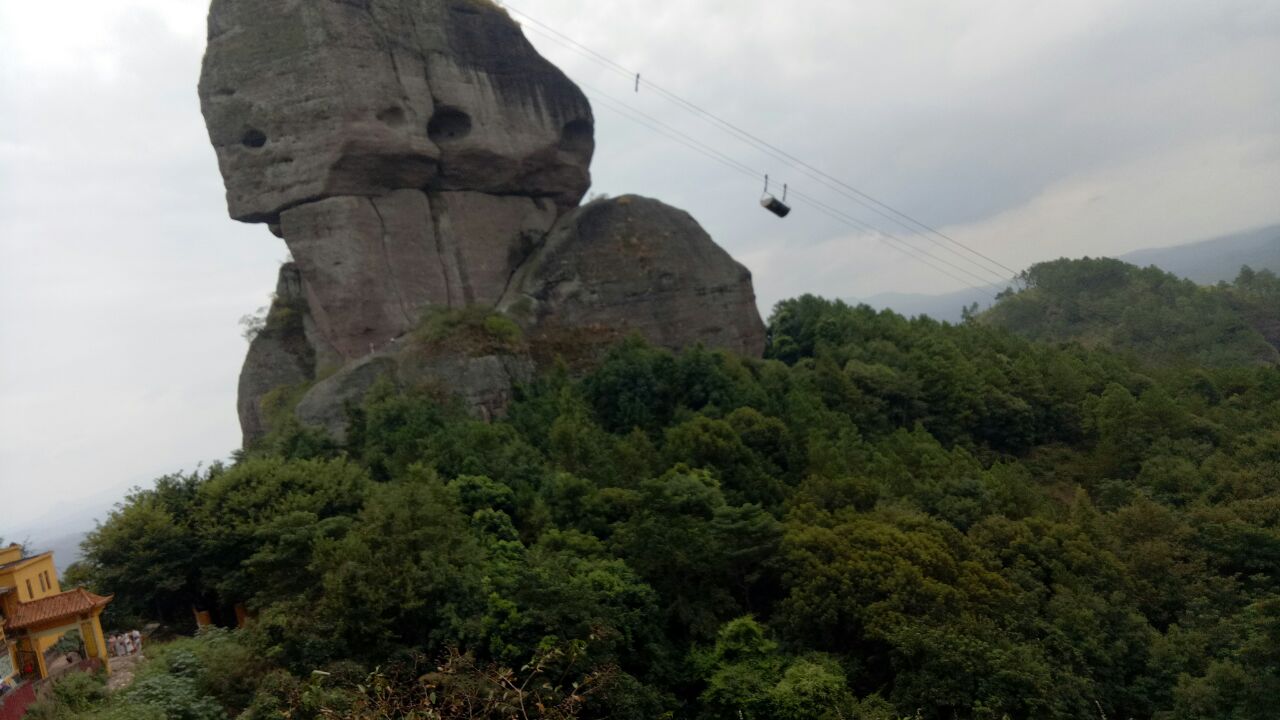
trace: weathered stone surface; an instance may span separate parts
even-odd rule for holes
[[[292,254],[305,277],[307,296],[321,334],[347,359],[360,358],[380,349],[415,326],[426,308],[497,304],[518,267],[555,222],[557,211],[551,202],[518,196],[498,196],[468,192],[447,192],[428,195],[417,190],[400,190],[375,198],[347,196],[326,199],[290,209],[281,215],[281,226]]]
[[[583,357],[633,331],[674,350],[696,343],[759,356],[765,340],[748,272],[718,247],[687,214],[651,200],[628,197],[575,209],[588,188],[594,144],[592,110],[582,92],[528,43],[517,24],[490,0],[211,0],[208,47],[198,91],[234,219],[265,224],[288,245],[296,263],[282,273],[281,290],[267,330],[253,342],[241,377],[239,407],[247,444],[265,434],[269,418],[262,401],[277,389],[288,389],[298,417],[341,436],[345,431],[345,404],[359,400],[380,375],[406,385],[433,385],[461,397],[481,418],[497,417],[511,399],[512,386],[532,376],[535,360],[564,351]],[[519,318],[531,344],[510,348],[453,346],[447,339],[423,348],[417,328],[428,310],[501,307]]]
[[[349,195],[376,196],[393,190],[431,188],[555,198],[564,207],[574,206],[590,185],[589,164],[594,147],[591,108],[579,89],[532,48],[514,21],[487,0],[293,0],[289,2],[254,0],[214,0],[209,14],[208,45],[199,90],[203,109],[225,182],[231,216],[249,222],[273,222],[285,209],[324,198]]]
[[[389,355],[381,354],[367,357],[349,364],[339,371],[310,388],[296,406],[295,414],[304,424],[324,429],[328,434],[340,441],[345,440],[348,424],[347,405],[359,405],[370,388],[382,377],[394,378],[396,363]]]
[[[365,356],[411,328],[425,305],[448,303],[444,272],[427,197],[419,191],[398,191],[380,198],[337,197],[299,206],[283,213],[280,221],[288,246],[306,281],[307,299],[319,330],[347,360]]]
[[[514,274],[555,223],[558,213],[556,207],[548,201],[516,196],[497,196],[467,192],[447,192],[433,195],[432,202],[441,251],[446,268],[446,281],[449,287],[449,306],[458,308],[470,305],[494,306],[506,291]]]
[[[656,345],[678,350],[699,343],[753,357],[763,353],[765,338],[749,271],[716,244],[689,214],[655,200],[633,196],[594,202],[562,217],[538,251],[522,267],[499,306],[536,334],[540,329],[585,328],[613,335],[637,332]]]
[[[443,394],[456,396],[467,406],[475,417],[487,421],[505,416],[507,408],[514,399],[514,386],[532,381],[535,373],[534,362],[526,355],[507,354],[472,357],[461,355],[446,354],[427,358],[402,360],[397,378],[405,385],[434,387]]]
[[[276,294],[265,326],[253,339],[239,378],[238,399],[238,412],[245,444],[249,444],[267,432],[268,421],[263,403],[264,398],[274,390],[307,383],[315,376],[316,350],[307,336],[305,325],[306,302],[303,293],[301,276],[296,266],[287,263],[280,270]]]
[[[319,382],[304,395],[296,409],[297,418],[305,424],[320,428],[339,441],[345,441],[348,425],[347,406],[359,404],[374,384],[383,378],[401,387],[425,387],[460,399],[476,418],[486,421],[502,417],[513,398],[514,387],[534,378],[534,364],[526,354],[488,355],[473,357],[461,353],[437,352],[425,353],[412,342],[403,345],[393,344],[387,350],[349,364],[337,373]]]

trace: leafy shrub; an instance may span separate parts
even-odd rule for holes
[[[107,696],[105,680],[101,674],[93,673],[72,672],[55,681],[45,694],[35,703],[28,708],[26,718],[33,720],[62,720],[91,709],[104,701]]]
[[[523,346],[523,333],[518,325],[508,317],[490,308],[479,306],[470,306],[459,309],[433,308],[425,313],[414,333],[415,338],[429,348],[447,346],[451,352],[460,352],[472,355],[500,354],[520,350]]]
[[[419,657],[413,665],[373,672],[349,694],[340,698],[341,707],[332,707],[323,702],[319,709],[320,717],[330,720],[382,720],[386,718],[419,718],[439,720],[575,720],[582,717],[582,709],[590,697],[604,691],[612,676],[609,670],[601,669],[578,675],[566,674],[563,668],[572,667],[585,648],[581,643],[540,649],[524,666],[516,670],[497,664],[477,662],[473,656],[453,650],[431,671],[422,672],[423,660]],[[315,706],[316,693],[305,690],[295,694],[295,701],[308,711]],[[323,677],[313,680],[312,689],[324,683]]]
[[[158,713],[167,720],[226,720],[227,713],[214,698],[201,693],[196,678],[178,674],[162,674],[158,673],[139,678],[124,694],[121,705],[133,709]],[[193,669],[188,666],[180,669],[186,671]]]

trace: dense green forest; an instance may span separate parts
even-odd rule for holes
[[[717,720],[1095,718],[1260,720],[1273,717],[1280,692],[1280,375],[1252,340],[1236,345],[1223,306],[1247,307],[1248,282],[1204,292],[1141,271],[1086,264],[1039,266],[1030,289],[1004,301],[991,316],[954,326],[807,297],[779,303],[771,319],[768,357],[760,362],[694,348],[677,356],[630,340],[585,377],[554,371],[525,389],[504,421],[476,422],[428,388],[407,392],[380,385],[351,413],[352,429],[344,444],[288,424],[231,464],[164,478],[132,495],[89,538],[74,578],[115,594],[112,622],[190,623],[192,606],[213,609],[226,624],[240,603],[254,616],[246,630],[207,633],[162,650],[131,689],[104,702],[93,688],[70,688],[40,706],[38,718],[580,718]],[[1195,335],[1145,344],[1130,335],[1164,306],[1121,297],[1091,305],[1109,273],[1175,304]],[[1036,335],[1066,344],[1022,338],[1045,307],[1072,311]],[[1108,330],[1090,318],[1117,314],[1122,325]],[[1073,274],[1090,278],[1091,289],[1069,290]],[[1103,349],[1105,333],[1126,352]]]
[[[1203,287],[1154,267],[1140,268],[1115,259],[1083,259],[1040,263],[1022,274],[1023,291],[1004,298],[983,316],[983,320],[1033,339],[1054,342],[1074,341],[1089,346],[1132,352],[1148,363],[1170,364],[1190,363],[1216,367],[1280,363],[1280,281],[1272,271],[1244,268],[1235,282]]]

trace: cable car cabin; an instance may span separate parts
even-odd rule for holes
[[[791,213],[791,207],[771,195],[767,195],[761,198],[760,202],[763,207],[780,218],[785,218]]]
[[[764,190],[760,202],[761,206],[780,218],[784,218],[791,213],[791,209],[786,203],[788,186],[784,183],[782,197],[781,201],[770,193],[770,180],[769,175],[765,175],[764,180]]]

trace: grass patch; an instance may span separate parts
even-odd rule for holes
[[[316,383],[313,381],[300,384],[285,386],[274,389],[264,395],[260,401],[263,419],[268,430],[279,426],[294,416],[294,412],[303,398]]]
[[[475,306],[459,309],[434,308],[427,311],[412,335],[415,341],[429,350],[434,349],[447,350],[452,354],[462,354],[476,356],[519,353],[526,349],[524,334],[518,324],[505,315],[491,308]]]

